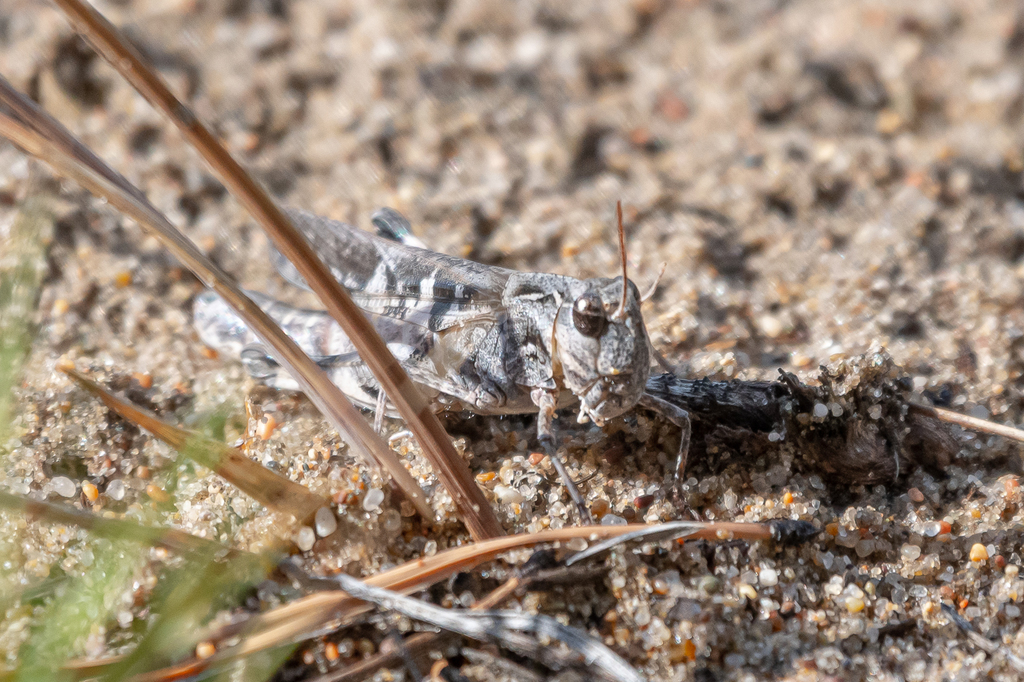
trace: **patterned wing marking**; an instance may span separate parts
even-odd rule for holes
[[[501,305],[502,292],[513,271],[481,264],[414,247],[368,233],[346,224],[288,208],[287,214],[331,270],[333,275],[352,295],[357,304],[369,313],[405,321],[432,331],[439,331],[493,316],[495,308]],[[294,266],[276,251],[273,255],[274,265],[284,278],[295,286],[309,289]]]

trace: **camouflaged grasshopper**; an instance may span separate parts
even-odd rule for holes
[[[523,273],[444,255],[427,249],[410,234],[408,221],[391,209],[380,210],[372,217],[378,235],[302,211],[287,210],[289,216],[334,275],[368,316],[412,380],[422,386],[441,409],[467,409],[478,414],[493,415],[539,412],[538,437],[555,464],[583,518],[588,518],[583,500],[554,450],[553,420],[556,410],[579,402],[578,421],[601,424],[640,405],[658,412],[683,429],[676,479],[684,470],[690,430],[687,412],[644,392],[650,373],[651,349],[640,306],[646,298],[626,276],[621,204],[618,208],[622,277],[581,280],[553,274]],[[351,342],[326,312],[292,307],[262,295],[248,293],[329,375],[332,381],[357,405],[396,417],[369,369],[361,362]],[[195,300],[194,322],[204,344],[240,357],[250,375],[274,387],[295,390],[299,385],[273,359],[246,326],[217,295],[206,291]],[[297,270],[276,252],[273,259],[277,271],[292,285],[308,288]]]

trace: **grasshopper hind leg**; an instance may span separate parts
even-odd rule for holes
[[[328,375],[331,381],[358,407],[370,410],[380,411],[380,404],[384,404],[383,416],[394,416],[394,409],[386,399],[380,400],[383,394],[369,370],[361,361],[356,352],[329,356],[310,356]],[[280,390],[303,391],[302,387],[267,351],[265,347],[257,343],[244,347],[240,355],[244,368],[252,378],[268,386]]]

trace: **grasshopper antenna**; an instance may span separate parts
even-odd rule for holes
[[[618,234],[622,271],[622,298],[618,309],[611,317],[612,320],[621,322],[625,319],[626,315],[628,291],[627,266],[627,259],[623,221],[622,200],[618,200],[616,209],[617,213]]]
[[[650,286],[647,292],[641,295],[640,301],[641,305],[651,298],[655,293],[662,277],[663,277],[667,267],[667,262],[662,262],[660,266],[659,271],[654,281]]]

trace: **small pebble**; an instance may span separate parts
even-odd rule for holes
[[[337,528],[337,521],[334,514],[329,507],[325,506],[317,510],[314,521],[315,521],[316,534],[321,537],[327,537],[333,534]]]
[[[125,486],[123,480],[119,479],[115,479],[108,484],[106,488],[106,494],[111,500],[120,501],[125,497]]]
[[[399,511],[393,510],[383,512],[381,524],[385,532],[390,533],[396,533],[401,529],[402,521],[401,522],[402,515]]]
[[[879,112],[876,121],[876,130],[883,135],[890,135],[896,132],[904,122],[899,113],[891,109],[885,109]]]
[[[921,555],[922,551],[920,547],[910,544],[904,544],[900,550],[902,558],[908,562],[917,560]]]
[[[296,545],[298,546],[299,550],[305,552],[311,550],[315,542],[316,538],[315,532],[311,527],[303,526],[298,532],[296,538]]]
[[[923,493],[916,487],[912,488],[908,491],[908,495],[911,501],[915,503],[919,503],[923,502],[925,498]]]
[[[501,484],[495,486],[494,491],[495,495],[500,502],[504,504],[508,504],[521,503],[525,501],[525,497],[512,487]]]
[[[206,659],[212,656],[216,653],[216,648],[212,643],[204,641],[197,644],[195,651],[196,658],[201,660]]]
[[[263,416],[259,422],[256,429],[256,434],[260,439],[265,440],[269,439],[272,435],[277,425],[277,422],[274,416],[269,414]]]
[[[1011,497],[1016,494],[1020,487],[1020,484],[1017,478],[1013,477],[1014,478],[1008,478],[1004,483],[1004,492],[1007,497]]]
[[[976,543],[971,547],[969,556],[971,561],[978,562],[985,561],[990,557],[985,546],[979,543]]]
[[[690,113],[689,105],[680,97],[672,92],[664,92],[659,95],[657,102],[657,112],[666,119],[673,122],[681,121],[688,117]]]
[[[529,463],[533,466],[539,466],[544,459],[546,455],[538,452],[530,453],[529,459]]]
[[[88,481],[82,481],[82,491],[88,501],[95,502],[98,497],[99,493],[98,489],[95,485]]]
[[[737,588],[737,590],[741,596],[745,597],[749,600],[753,600],[757,598],[758,594],[754,587],[746,583],[740,583]]]
[[[132,283],[133,277],[131,271],[121,271],[115,274],[114,282],[117,287],[122,288],[128,287]]]
[[[710,595],[718,593],[721,589],[721,580],[715,576],[711,575],[705,575],[700,580],[698,584],[698,588],[700,592],[706,595]]]
[[[151,374],[137,372],[132,375],[134,380],[138,383],[141,388],[148,389],[152,387],[153,383],[153,379]]]
[[[759,575],[759,583],[765,587],[772,587],[778,585],[778,573],[775,569],[769,568],[764,568]]]
[[[845,600],[845,606],[850,613],[858,613],[865,609],[865,603],[862,598],[854,597],[850,597]]]
[[[154,484],[149,484],[146,488],[146,493],[154,502],[161,503],[165,503],[170,501],[170,495],[160,487]]]
[[[378,510],[384,499],[384,493],[379,489],[372,489],[366,493],[362,505],[364,510],[370,512]]]
[[[650,506],[654,502],[655,496],[650,494],[638,496],[634,500],[634,505],[638,510],[643,510]]]
[[[337,661],[340,657],[339,651],[337,646],[334,642],[329,642],[325,645],[324,652],[325,658],[330,662]]]
[[[778,337],[783,333],[784,328],[782,321],[778,318],[774,316],[765,314],[759,320],[759,325],[765,336],[773,339]]]
[[[77,488],[75,484],[69,477],[59,476],[51,479],[51,486],[53,491],[60,496],[67,498],[73,497],[76,493]]]

